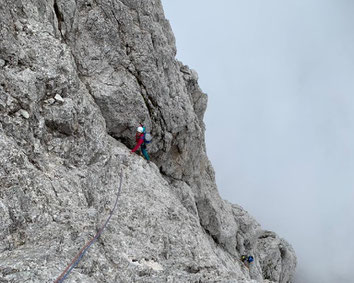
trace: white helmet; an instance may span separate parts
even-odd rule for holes
[[[140,126],[137,128],[137,132],[142,133],[144,132],[144,128]]]

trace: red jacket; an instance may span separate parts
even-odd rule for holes
[[[137,144],[136,145],[132,150],[132,152],[134,152],[138,149],[139,149],[142,144],[144,143],[144,133],[136,133],[136,140]]]

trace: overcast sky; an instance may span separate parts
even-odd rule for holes
[[[177,58],[198,72],[200,86],[208,95],[209,101],[205,118],[208,155],[215,169],[218,187],[222,197],[245,208],[262,224],[263,228],[273,230],[292,244],[298,256],[297,283],[354,283],[354,89],[354,0],[223,0],[219,1],[201,0],[162,0],[166,16],[170,21],[177,43]]]

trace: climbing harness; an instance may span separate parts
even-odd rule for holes
[[[120,176],[120,182],[117,194],[116,200],[114,206],[109,215],[109,216],[104,224],[100,229],[96,235],[82,248],[72,261],[66,268],[62,273],[54,282],[55,283],[62,283],[71,272],[78,264],[84,255],[90,247],[100,236],[110,220],[117,206],[119,197],[121,192],[122,180],[122,171],[121,169]]]

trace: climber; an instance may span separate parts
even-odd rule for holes
[[[249,268],[249,264],[253,262],[254,260],[253,256],[242,255],[241,258],[241,260],[246,266],[247,267]]]
[[[131,153],[133,153],[140,148],[141,151],[143,155],[148,162],[150,161],[150,158],[147,152],[146,147],[146,143],[148,143],[145,138],[146,132],[145,128],[141,123],[140,125],[137,129],[136,136],[136,140],[137,144],[136,145],[131,151]]]

